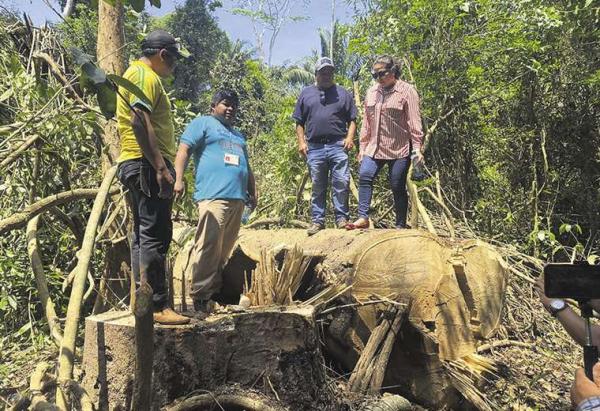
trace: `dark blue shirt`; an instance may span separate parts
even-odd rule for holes
[[[324,90],[320,90],[317,86],[313,85],[303,89],[296,104],[292,118],[299,124],[305,127],[307,141],[316,142],[323,139],[340,139],[345,137],[347,133],[348,122],[356,120],[357,115],[357,109],[351,94],[341,86],[336,85]]]

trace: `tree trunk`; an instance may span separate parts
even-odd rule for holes
[[[293,296],[294,300],[310,301],[325,290],[338,287],[325,300],[334,305],[323,320],[325,350],[347,371],[351,371],[362,354],[377,323],[378,312],[392,304],[402,306],[410,302],[406,321],[398,324],[399,330],[394,341],[389,342],[379,368],[373,386],[398,387],[398,393],[412,397],[435,409],[456,405],[458,394],[443,367],[444,363],[457,361],[476,354],[476,340],[488,338],[499,324],[507,281],[507,269],[502,257],[492,246],[477,240],[460,240],[440,237],[422,230],[323,230],[309,238],[303,230],[286,229],[276,230],[246,230],[241,231],[235,251],[223,271],[223,288],[219,297],[223,302],[239,294],[252,271],[257,272],[262,250],[272,250],[279,260],[285,251],[299,246],[305,255],[312,258],[298,292]],[[176,301],[190,302],[187,292],[191,284],[191,264],[188,264],[190,243],[183,248],[176,259],[173,272]],[[346,306],[350,314],[343,318],[345,309],[334,304]],[[336,302],[335,297],[344,296]],[[285,258],[279,263],[285,265]]]
[[[126,57],[124,54],[124,16],[122,2],[121,0],[116,0],[114,8],[106,1],[99,1],[98,7],[98,22],[97,59],[99,67],[109,74],[113,74],[122,75],[126,68]],[[104,172],[116,160],[119,154],[119,138],[116,126],[116,122],[110,120],[105,123],[103,141],[107,149],[107,157],[103,160],[109,164],[103,164]]]
[[[125,42],[124,37],[124,14],[122,0],[117,0],[113,7],[106,1],[100,1],[98,5],[98,30],[97,53],[98,66],[106,72],[112,74],[122,75],[126,68],[126,57],[124,51]],[[97,313],[109,308],[108,296],[113,295],[120,299],[128,294],[128,283],[130,267],[130,259],[129,248],[124,233],[116,233],[115,223],[106,231],[109,238],[121,237],[121,241],[111,242],[107,250],[101,281],[102,287],[96,301],[94,312]],[[108,120],[103,123],[104,134],[102,137],[105,148],[102,159],[103,175],[114,164],[120,153],[120,143],[116,121]],[[125,200],[115,196],[111,199],[116,203]],[[124,212],[124,207],[121,207],[121,212]]]

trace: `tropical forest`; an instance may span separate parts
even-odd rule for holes
[[[486,410],[600,410],[599,316],[592,310],[600,296],[600,0],[70,0],[0,0],[0,410],[257,410],[265,411]],[[219,244],[232,243],[212,268],[220,277],[216,292],[202,308],[197,296],[200,261],[213,231],[198,196],[226,173],[208,170],[198,151],[187,165],[186,149],[195,126],[215,117],[225,102],[236,113],[230,124],[226,107],[215,124],[245,142],[241,157],[225,153],[225,167],[248,163],[248,201],[240,203],[233,234],[220,234]],[[318,142],[298,115],[311,89],[321,93],[320,110],[328,104],[321,77],[325,66],[333,73],[332,82],[356,109],[347,123],[349,138],[339,148],[349,169],[346,191],[349,214],[340,220],[335,168],[319,182],[313,168]],[[390,159],[370,153],[365,139],[381,142],[404,134],[404,110],[386,106],[385,78],[416,99],[416,120],[407,123],[421,148],[405,159],[404,180],[398,189]],[[166,287],[164,305],[176,321],[159,320],[148,252],[140,243],[145,237],[144,184],[146,176],[169,206],[156,235],[167,240],[159,270]],[[151,94],[130,76],[137,63],[156,79],[173,137],[173,173],[165,181],[150,155],[161,132]],[[138,140],[141,189],[127,184],[124,127]],[[378,165],[364,217],[366,160]],[[324,220],[315,221],[316,196],[325,182]],[[248,29],[247,39],[239,39],[225,16],[233,16]],[[399,192],[407,194],[406,223],[398,224]],[[316,39],[304,53],[289,45],[291,40]],[[398,113],[401,132],[381,124]],[[372,95],[382,96],[383,106],[371,106]],[[31,17],[35,11],[47,16],[45,23]],[[301,149],[305,131],[309,150]]]

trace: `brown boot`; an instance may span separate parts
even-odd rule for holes
[[[186,324],[190,322],[190,318],[184,316],[177,313],[172,309],[167,307],[159,311],[154,312],[153,317],[154,321],[160,324],[167,325],[179,325]]]

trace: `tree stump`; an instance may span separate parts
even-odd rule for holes
[[[341,282],[350,288],[343,298],[349,309],[329,313],[330,328],[324,327],[325,352],[349,372],[353,370],[377,324],[378,313],[382,306],[355,304],[383,299],[412,305],[389,353],[389,362],[383,376],[383,387],[434,409],[455,407],[462,398],[445,369],[448,362],[463,361],[476,355],[476,342],[492,335],[500,320],[507,280],[507,267],[502,257],[492,246],[481,241],[444,238],[419,230],[323,230],[309,237],[304,230],[291,229],[271,230],[255,230],[243,229],[240,233],[234,253],[224,269],[224,283],[222,293],[238,296],[252,271],[261,260],[263,250],[290,250],[298,245],[305,255],[312,257],[303,285],[293,298],[302,300],[309,299],[324,286]],[[182,302],[188,299],[191,270],[188,253],[182,252],[177,256],[173,271],[175,295]]]
[[[212,391],[230,385],[260,390],[292,410],[327,409],[314,404],[325,404],[334,399],[326,392],[323,362],[316,332],[313,307],[290,306],[283,310],[274,308],[256,309],[241,313],[212,315],[203,321],[193,319],[189,325],[175,326],[155,326],[153,377],[153,407],[158,409],[196,390]],[[127,312],[109,312],[87,318],[82,369],[86,372],[82,383],[100,410],[129,410],[135,363],[134,316]]]

